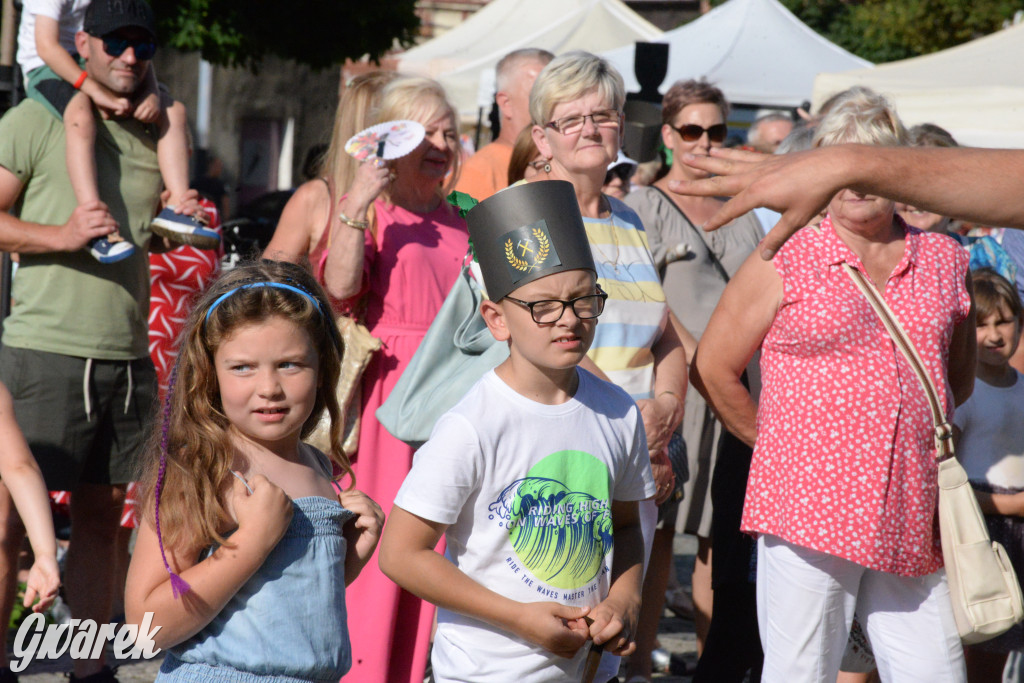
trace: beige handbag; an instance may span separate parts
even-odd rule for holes
[[[354,311],[352,316],[340,315],[336,320],[343,346],[343,352],[338,384],[336,388],[336,396],[344,420],[343,451],[350,460],[355,456],[359,441],[361,405],[361,382],[363,374],[373,354],[381,348],[382,342],[371,334],[366,326],[357,320]],[[326,453],[330,451],[330,418],[325,410],[315,429],[304,441]],[[329,206],[326,230],[330,231],[334,208],[332,184],[326,179],[322,179],[327,186]],[[375,219],[372,215],[369,219],[373,225],[369,230],[376,237]],[[328,249],[331,241],[328,231]],[[356,307],[362,309],[365,305]]]
[[[999,635],[1024,618],[1024,607],[1020,585],[1004,548],[999,543],[991,541],[981,510],[965,471],[955,457],[951,425],[945,420],[937,392],[916,349],[883,299],[863,274],[848,264],[844,264],[846,271],[865,296],[924,387],[934,420],[939,492],[938,507],[942,550],[955,619],[961,639],[967,644],[979,643]]]

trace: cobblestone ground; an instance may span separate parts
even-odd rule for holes
[[[692,621],[676,618],[667,611],[661,623],[659,638],[662,647],[673,654],[681,655],[687,662],[691,671],[696,663],[696,643]],[[71,671],[72,662],[66,654],[62,659],[54,661],[33,661],[27,669],[19,675],[21,683],[63,683],[67,680],[65,672]],[[149,683],[156,677],[162,656],[150,661],[125,661],[120,663],[117,676],[121,683]],[[675,547],[675,561],[681,582],[688,587],[697,543],[690,537],[677,537]],[[688,676],[675,676],[668,674],[656,674],[653,679],[659,683],[689,683],[692,679]],[[12,653],[9,638],[8,655]],[[108,651],[108,658],[113,655]]]

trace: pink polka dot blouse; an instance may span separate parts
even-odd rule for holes
[[[844,261],[867,273],[859,258],[840,240],[828,216],[817,231],[806,227],[789,240],[772,261],[783,282],[783,300],[762,346],[763,389],[759,403],[757,440],[747,489],[742,525],[744,531],[776,535],[791,543],[840,557],[872,569],[907,576],[928,575],[943,566],[936,516],[937,489],[932,420],[923,389],[878,318],[841,266]],[[889,277],[883,295],[919,351],[942,398],[946,414],[952,416],[953,400],[946,373],[953,328],[966,319],[971,304],[965,283],[969,259],[950,237],[907,228],[904,256]]]

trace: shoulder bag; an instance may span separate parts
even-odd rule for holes
[[[479,311],[483,294],[470,269],[472,254],[467,254],[460,273],[413,357],[384,403],[376,411],[377,420],[394,436],[416,448],[427,440],[437,420],[457,403],[482,376],[509,357],[507,343],[496,341],[487,328]]]
[[[945,419],[937,392],[916,349],[888,306],[863,273],[848,264],[844,264],[847,273],[865,296],[924,387],[934,421],[939,493],[938,507],[942,550],[955,619],[961,639],[967,644],[974,644],[996,637],[1024,618],[1020,585],[1004,548],[999,543],[991,541],[981,510],[965,471],[955,457],[951,426]]]

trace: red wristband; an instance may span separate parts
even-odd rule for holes
[[[78,91],[84,83],[88,75],[86,71],[83,70],[80,74],[76,81],[73,83],[73,87]]]

